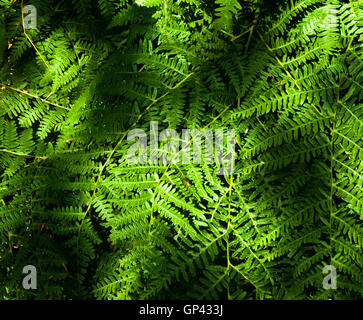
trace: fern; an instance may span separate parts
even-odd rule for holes
[[[363,2],[355,0],[300,0],[270,4],[264,1],[90,1],[46,1],[32,2],[39,10],[38,30],[23,31],[21,17],[21,2],[0,1],[0,296],[4,299],[361,299],[363,282],[363,196],[362,29]],[[227,128],[235,130],[235,165],[232,175],[217,175],[222,164],[207,162],[202,143],[202,164],[180,162],[181,151],[171,155],[171,161],[165,161],[167,141],[159,141],[157,151],[151,144],[150,121],[157,121],[159,133],[165,129],[193,129],[214,131]],[[147,162],[130,164],[126,159],[133,142],[126,139],[131,130],[137,128],[147,131]],[[22,290],[22,268],[29,263],[37,267],[39,290]],[[330,264],[337,269],[337,290],[323,289],[323,267]],[[157,161],[148,161],[156,154],[165,156]],[[183,147],[181,135],[174,139]],[[223,154],[230,152],[224,145]]]

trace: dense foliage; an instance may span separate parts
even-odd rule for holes
[[[0,0],[0,299],[187,299],[363,299],[363,157],[362,58],[363,2],[356,0],[294,0],[288,1],[238,0],[118,0],[32,0],[26,3],[18,0]],[[159,121],[159,130],[170,128],[180,131],[184,128],[211,129],[229,128],[235,130],[236,167],[231,175],[217,176],[215,164],[150,163],[130,165],[124,158],[131,144],[126,138],[131,129],[140,128],[149,133],[150,121]],[[22,7],[28,3],[37,7],[37,29],[24,30],[22,20]],[[24,265],[35,265],[38,271],[38,290],[23,290]],[[326,264],[337,268],[337,289],[325,290],[322,284]]]

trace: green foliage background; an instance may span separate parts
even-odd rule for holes
[[[363,299],[363,187],[362,35],[363,2],[355,0],[298,0],[294,1],[232,0],[199,1],[195,0],[120,0],[34,0],[28,2],[0,0],[0,298],[5,299]],[[215,165],[150,164],[129,166],[124,159],[128,149],[127,132],[136,127],[147,131],[151,120],[159,122],[160,129],[205,128],[213,129],[228,128],[236,130],[236,167],[232,176],[217,176]],[[38,9],[38,29],[24,31],[22,25],[22,5],[33,4]],[[38,269],[38,290],[22,289],[23,266],[33,264]],[[336,290],[325,290],[322,285],[324,265],[335,265],[338,274]]]

